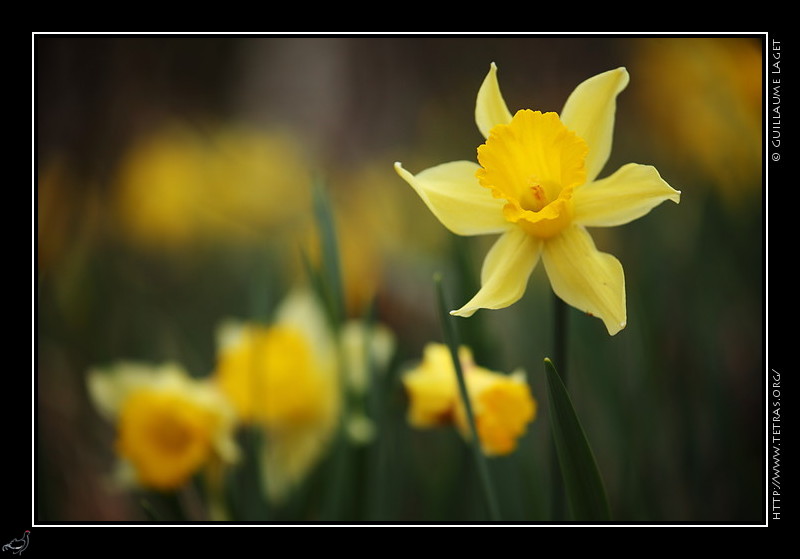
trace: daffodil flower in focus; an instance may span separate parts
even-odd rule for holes
[[[575,308],[602,319],[610,335],[615,335],[627,324],[623,267],[614,256],[598,251],[586,227],[607,227],[621,225],[641,217],[666,199],[678,203],[681,195],[664,181],[653,166],[628,163],[606,178],[595,180],[610,156],[617,95],[627,86],[630,77],[624,67],[608,71],[582,82],[568,98],[560,115],[524,109],[511,115],[501,94],[496,74],[498,70],[493,63],[478,93],[475,114],[477,126],[487,141],[477,148],[477,162],[459,161],[441,164],[414,175],[395,162],[396,172],[413,187],[431,211],[452,232],[461,235],[502,234],[485,257],[481,272],[481,288],[471,300],[450,314],[468,317],[480,308],[497,309],[509,306],[523,297],[529,277],[541,257],[554,293]]]
[[[173,364],[157,366],[123,361],[107,370],[98,369],[88,372],[87,383],[89,394],[98,411],[117,426],[116,450],[122,460],[117,474],[121,482],[163,491],[175,490],[186,484],[193,475],[206,465],[232,463],[238,459],[238,449],[233,438],[235,419],[232,407],[211,382],[191,378],[180,366]]]
[[[487,455],[507,455],[516,450],[518,438],[525,433],[528,423],[534,420],[537,406],[525,378],[524,372],[520,370],[508,375],[488,370],[475,364],[470,349],[464,346],[459,349],[459,359],[463,370],[470,401],[475,417],[476,428],[483,452]],[[409,398],[408,422],[415,428],[428,428],[451,424],[455,425],[464,438],[469,438],[470,431],[466,410],[460,395],[450,350],[446,345],[431,343],[425,347],[422,362],[403,376],[403,383]]]

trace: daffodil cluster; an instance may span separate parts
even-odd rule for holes
[[[282,503],[307,476],[327,451],[341,419],[345,395],[350,394],[354,402],[362,401],[370,381],[368,371],[385,369],[394,349],[394,337],[387,327],[352,321],[343,325],[341,339],[334,337],[317,296],[303,287],[292,290],[279,305],[270,324],[225,320],[217,331],[218,355],[214,372],[204,380],[193,379],[177,364],[154,366],[135,363],[119,363],[109,370],[95,369],[88,374],[88,391],[97,409],[117,427],[116,448],[126,480],[146,488],[167,491],[178,490],[208,465],[234,464],[240,453],[235,441],[236,429],[245,425],[263,431],[262,445],[257,449],[266,496],[275,503]],[[352,442],[362,444],[372,441],[376,429],[362,407],[352,409],[344,424]],[[217,495],[221,477],[211,476]],[[219,474],[219,467],[209,473]]]

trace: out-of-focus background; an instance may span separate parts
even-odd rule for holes
[[[135,492],[118,489],[110,479],[116,461],[114,427],[98,413],[86,390],[87,371],[123,360],[180,363],[197,378],[216,369],[216,330],[226,318],[266,320],[291,286],[308,280],[302,254],[315,263],[319,254],[311,185],[324,182],[331,198],[338,232],[347,315],[353,319],[371,313],[394,333],[397,351],[381,385],[380,429],[362,451],[380,450],[380,459],[353,460],[335,520],[464,521],[484,519],[480,490],[466,445],[453,429],[417,430],[408,425],[401,374],[420,359],[425,343],[441,339],[431,276],[442,271],[452,304],[464,302],[474,291],[482,259],[493,238],[458,238],[443,228],[391,166],[398,160],[413,173],[446,161],[473,159],[482,138],[474,122],[475,95],[492,61],[498,65],[500,86],[510,109],[559,111],[574,86],[597,73],[625,65],[632,79],[618,99],[614,146],[602,177],[628,162],[652,164],[682,196],[680,205],[665,203],[631,225],[591,231],[599,248],[618,256],[626,273],[628,326],[610,338],[601,322],[569,309],[568,385],[604,479],[614,517],[623,521],[762,522],[764,518],[763,397],[764,326],[763,46],[761,38],[338,37],[38,36],[34,39],[36,187],[36,265],[34,315],[36,321],[35,518],[38,522],[148,520]],[[552,293],[542,268],[535,270],[524,300],[507,309],[481,312],[459,325],[478,362],[501,372],[524,367],[540,409],[515,454],[491,460],[506,519],[546,520],[549,508],[549,428],[542,358],[552,355]],[[315,495],[325,493],[327,456],[315,466],[302,498],[251,520],[321,519]]]

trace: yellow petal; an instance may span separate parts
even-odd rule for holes
[[[447,423],[451,418],[452,412],[458,397],[458,388],[451,360],[449,368],[433,369],[431,365],[424,363],[403,376],[403,384],[408,395],[409,403],[407,418],[410,425],[419,428],[427,428]],[[448,372],[452,374],[443,374]]]
[[[153,376],[153,367],[136,363],[122,362],[115,365],[111,371],[93,369],[88,372],[86,381],[88,393],[97,410],[109,421],[116,421],[123,402],[134,388],[147,384]]]
[[[450,314],[468,317],[480,308],[497,309],[507,307],[520,299],[525,291],[529,277],[538,261],[543,242],[527,233],[519,227],[513,227],[500,237],[491,248],[484,261],[481,274],[482,287],[466,305]]]
[[[131,392],[142,387],[161,386],[182,386],[188,375],[181,366],[173,363],[168,363],[161,365],[153,365],[135,362],[122,361],[114,364],[107,369],[93,369],[87,373],[87,388],[92,401],[100,413],[107,419],[111,421],[116,421],[124,401],[129,396]]]
[[[511,121],[512,116],[501,94],[496,74],[498,69],[493,61],[489,71],[480,88],[477,97],[475,113],[476,123],[479,129],[485,138],[488,138],[490,129],[499,124],[507,124]]]
[[[629,76],[625,68],[621,67],[595,76],[579,84],[567,100],[561,114],[561,119],[564,124],[587,142],[589,151],[586,161],[587,182],[595,179],[607,160],[611,150],[617,96],[628,84]]]
[[[301,426],[272,433],[260,448],[260,458],[263,465],[260,469],[262,484],[270,501],[276,504],[283,504],[323,457],[328,448],[331,432],[320,432],[317,428]]]
[[[516,449],[518,439],[526,432],[528,424],[536,417],[536,402],[532,395],[522,370],[510,375],[495,372],[478,367],[465,371],[465,379],[470,396],[478,434],[484,453],[489,456],[508,455]],[[463,401],[458,397],[454,415],[457,427],[463,436],[469,440],[471,436]]]
[[[481,186],[476,178],[475,173],[479,167],[476,163],[465,161],[458,161],[441,164],[414,175],[405,170],[399,162],[395,163],[395,169],[400,176],[410,184],[441,223],[454,233],[461,235],[474,235],[498,233],[506,230],[510,225],[503,216],[504,201],[493,197],[490,190]]]
[[[656,206],[666,200],[671,200],[676,203],[680,202],[680,191],[675,190],[664,181],[654,167],[631,163],[622,167],[612,175],[604,179],[583,185],[575,189],[572,197],[575,223],[586,226],[615,226],[624,224],[643,216]]]
[[[542,256],[544,265],[552,287],[557,296],[573,307],[602,319],[610,335],[615,334],[626,326],[626,311],[624,277],[622,266],[614,256],[598,251],[589,233],[580,226],[574,226],[564,230],[561,234],[547,241],[544,247]]]

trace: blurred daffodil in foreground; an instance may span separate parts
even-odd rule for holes
[[[475,364],[470,350],[463,345],[458,352],[468,392],[475,417],[476,427],[483,451],[487,455],[507,455],[517,448],[517,441],[525,432],[528,424],[535,419],[537,405],[521,370],[509,375],[491,371]],[[408,420],[411,425],[418,428],[428,428],[443,425],[454,424],[465,438],[469,437],[470,432],[466,411],[459,393],[456,374],[449,348],[445,345],[431,343],[426,346],[422,362],[404,375],[403,382],[410,401]]]
[[[206,380],[191,379],[178,365],[152,366],[134,363],[120,363],[108,370],[92,370],[88,376],[88,391],[98,411],[117,426],[116,450],[123,462],[120,472],[123,482],[133,482],[144,487],[165,491],[178,489],[205,465],[234,462],[239,454],[233,439],[234,419],[233,410],[215,386]]]
[[[468,317],[481,308],[496,309],[506,307],[521,299],[532,271],[541,257],[554,292],[569,305],[602,319],[610,335],[615,334],[627,325],[623,267],[614,256],[598,251],[586,227],[607,227],[625,224],[642,216],[666,199],[678,203],[681,195],[664,181],[654,167],[629,163],[605,179],[595,180],[610,155],[617,96],[627,85],[630,77],[623,67],[600,74],[581,83],[568,98],[560,115],[524,109],[512,116],[501,94],[496,75],[497,69],[493,63],[478,93],[475,114],[477,126],[487,141],[477,148],[478,162],[458,161],[438,165],[414,175],[395,162],[396,172],[413,187],[428,207],[447,228],[460,236],[502,233],[485,258],[481,273],[481,288],[471,300],[451,314]]]
[[[306,476],[324,453],[338,423],[341,401],[335,343],[327,324],[323,309],[315,297],[309,291],[297,290],[288,295],[278,308],[273,322],[268,326],[249,323],[226,322],[220,329],[218,335],[219,350],[215,379],[220,388],[231,400],[241,421],[260,427],[267,436],[261,452],[263,479],[268,496],[274,501],[280,501]]]

